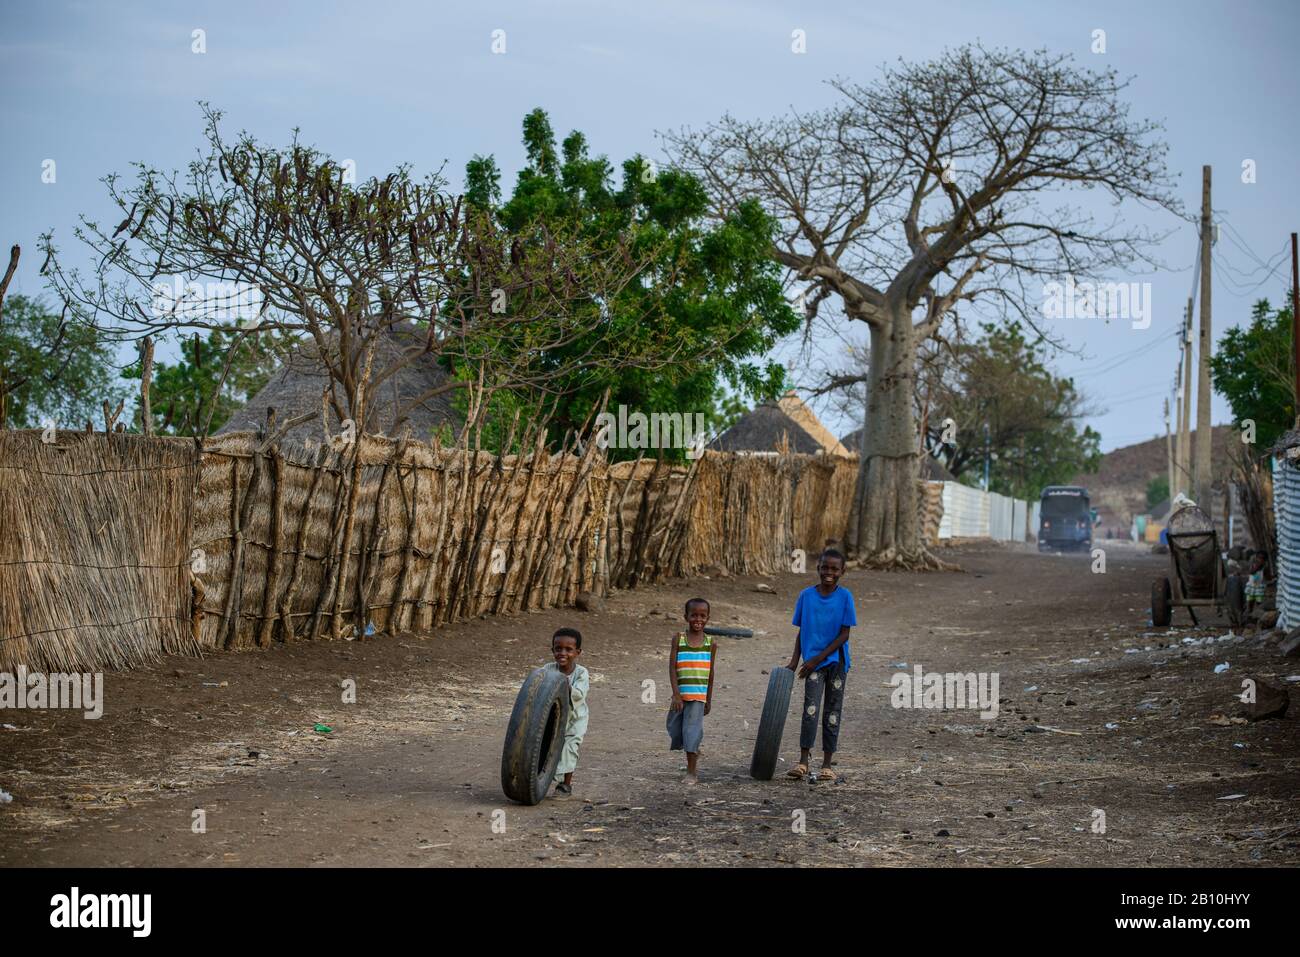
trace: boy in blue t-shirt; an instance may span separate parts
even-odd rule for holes
[[[818,560],[819,584],[803,589],[797,600],[792,623],[798,629],[792,658],[787,667],[806,681],[800,733],[801,760],[787,775],[800,780],[808,774],[811,752],[816,740],[818,711],[821,710],[823,762],[816,780],[835,780],[831,759],[837,748],[846,676],[850,666],[848,641],[851,627],[857,624],[853,597],[849,591],[837,585],[846,565],[844,555],[833,549],[825,549]],[[798,668],[801,655],[805,664]]]

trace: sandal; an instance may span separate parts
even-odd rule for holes
[[[835,772],[829,767],[822,767],[817,775],[816,780],[821,781],[833,781],[837,778]]]
[[[803,779],[808,773],[808,766],[800,762],[787,772],[788,777],[796,779]]]

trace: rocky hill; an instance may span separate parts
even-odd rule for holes
[[[1078,475],[1070,483],[1086,487],[1090,491],[1091,504],[1099,510],[1102,528],[1108,529],[1114,526],[1127,529],[1134,515],[1147,513],[1146,488],[1151,479],[1167,474],[1166,442],[1163,436],[1140,443],[1119,448],[1104,455],[1096,473]],[[1219,482],[1229,471],[1229,443],[1239,441],[1239,432],[1232,425],[1220,425],[1212,429],[1212,470],[1215,483]],[[1192,443],[1194,448],[1196,433],[1192,431]]]

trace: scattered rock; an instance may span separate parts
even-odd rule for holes
[[[730,579],[734,576],[725,568],[718,565],[709,565],[701,569],[700,573],[704,576],[711,579]]]
[[[768,594],[775,594],[775,589],[769,584],[760,582],[754,586],[753,591]]]
[[[575,598],[575,607],[584,612],[596,613],[603,612],[606,607],[605,600],[600,596],[590,592],[582,592]]]
[[[1280,653],[1287,657],[1300,657],[1300,628],[1296,628],[1288,632],[1285,638],[1279,646]]]
[[[1247,704],[1246,710],[1247,716],[1252,722],[1271,718],[1281,718],[1285,716],[1289,705],[1289,695],[1286,689],[1262,680],[1257,680],[1255,690],[1255,702]]]
[[[1279,611],[1275,609],[1262,613],[1259,620],[1259,629],[1263,631],[1272,629],[1277,623],[1279,616]]]

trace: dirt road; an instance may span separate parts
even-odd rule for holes
[[[849,570],[842,583],[856,595],[858,613],[835,784],[792,781],[752,781],[747,773],[767,673],[790,655],[793,598],[813,575],[769,578],[776,595],[754,592],[755,580],[677,582],[615,595],[601,614],[560,611],[471,622],[420,637],[296,645],[202,660],[172,658],[140,672],[106,675],[105,715],[96,722],[66,712],[2,711],[0,787],[14,797],[0,808],[0,865],[666,865],[670,864],[939,865],[1279,865],[1300,862],[1300,735],[1295,718],[1233,724],[1244,677],[1284,682],[1300,668],[1254,635],[1206,641],[1229,633],[1225,623],[1194,630],[1181,610],[1168,633],[1147,628],[1149,583],[1165,560],[1130,548],[1109,547],[1106,574],[1093,574],[1087,556],[1041,556],[1029,549],[982,545],[945,551],[965,567],[965,574],[899,575]],[[501,738],[517,686],[531,666],[548,660],[548,635],[561,624],[576,624],[586,636],[582,662],[592,671],[591,722],[572,796],[528,808],[506,803],[499,788]],[[666,648],[686,597],[709,597],[715,624],[753,626],[754,639],[722,639],[715,706],[706,724],[700,787],[682,785],[683,756],[665,750]],[[919,665],[927,672],[998,673],[1001,705],[992,721],[969,709],[891,708],[890,674]],[[786,762],[798,757],[796,713],[786,727]],[[356,704],[342,703],[347,678],[356,682]],[[656,703],[643,703],[645,680],[656,681]]]

